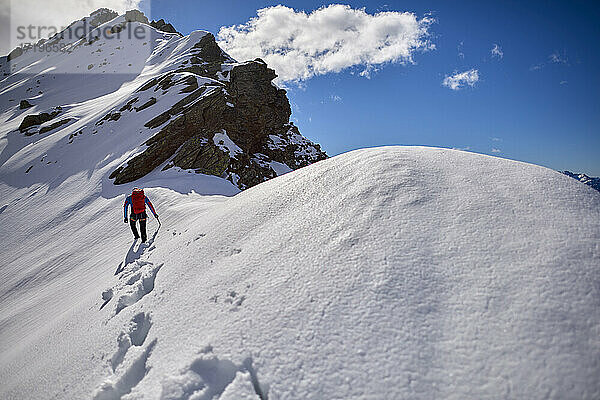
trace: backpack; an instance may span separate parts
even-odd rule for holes
[[[132,200],[132,209],[134,214],[138,214],[144,212],[145,210],[145,197],[143,189],[141,189],[135,188],[133,191],[131,196]]]

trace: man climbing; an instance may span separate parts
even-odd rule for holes
[[[130,224],[135,240],[140,237],[136,228],[136,221],[140,221],[140,227],[142,242],[146,242],[147,238],[146,229],[146,223],[147,215],[145,209],[146,204],[148,205],[154,216],[158,220],[159,218],[151,202],[144,194],[144,189],[134,188],[131,195],[127,196],[124,205],[124,222],[127,223],[127,211],[128,205],[131,205]]]

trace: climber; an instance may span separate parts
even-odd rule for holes
[[[158,220],[159,218],[151,202],[144,194],[144,189],[134,188],[131,195],[127,196],[124,205],[124,222],[127,223],[127,211],[128,205],[131,205],[130,224],[135,240],[140,237],[136,228],[136,221],[140,221],[140,227],[142,242],[146,242],[147,238],[146,229],[146,223],[147,215],[145,209],[146,204],[148,205],[154,216]]]

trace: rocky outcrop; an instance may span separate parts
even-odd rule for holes
[[[22,55],[23,53],[23,49],[20,47],[18,47],[14,49],[7,55],[6,60],[9,62]]]
[[[139,22],[145,24],[150,25],[150,23],[148,19],[144,14],[144,13],[138,10],[130,10],[125,12],[124,18],[126,22]]]
[[[285,91],[272,83],[277,74],[260,59],[238,63],[219,47],[212,33],[197,31],[180,38],[173,26],[162,19],[150,22],[141,11],[132,10],[119,17],[111,10],[101,9],[76,22],[49,40],[70,46],[63,57],[76,52],[97,53],[110,48],[102,62],[89,60],[66,63],[84,72],[109,64],[116,59],[137,53],[137,45],[151,56],[152,67],[128,82],[140,82],[137,89],[128,88],[111,97],[111,102],[100,102],[93,118],[81,118],[69,108],[71,118],[65,118],[60,107],[46,109],[48,103],[24,93],[19,106],[23,113],[19,131],[26,136],[42,133],[50,135],[65,130],[65,143],[79,142],[89,135],[119,134],[128,135],[124,144],[133,156],[126,160],[115,154],[113,159],[119,159],[123,163],[112,167],[110,178],[117,184],[132,182],[155,170],[179,169],[226,178],[241,189],[253,186],[273,177],[310,164],[327,157],[320,147],[304,137],[290,121],[291,108]],[[102,33],[138,29],[141,23],[149,34],[147,40],[131,40],[126,36],[120,36],[127,44],[101,48],[107,38]],[[77,133],[70,127],[74,121],[82,121]],[[79,31],[78,37],[71,37],[70,31]],[[0,62],[0,73],[4,66],[11,66]]]
[[[74,119],[70,118],[66,118],[55,122],[54,123],[47,126],[42,127],[38,133],[43,134],[51,131],[63,125],[70,123]]]
[[[21,100],[19,105],[19,109],[21,109],[21,110],[33,107],[33,105],[26,100]]]
[[[151,21],[150,24],[151,26],[160,31],[166,32],[169,33],[174,33],[178,34],[182,37],[181,33],[177,32],[173,26],[169,23],[165,22],[164,19],[161,19],[157,21]]]
[[[192,51],[196,50],[195,51],[194,55],[200,58],[202,63],[222,63],[226,61],[227,57],[217,44],[214,37],[211,33],[207,33],[207,34],[203,36],[201,40],[193,46]],[[191,61],[193,63],[201,63],[199,62],[193,62],[196,60],[192,56]]]
[[[117,17],[119,15],[116,12],[107,8],[101,8],[91,13],[88,19],[86,19],[92,27],[97,27]]]
[[[54,111],[37,114],[33,114],[25,116],[18,129],[22,133],[28,136],[34,133],[30,131],[30,128],[40,125],[51,120],[61,113],[60,109],[55,109]]]
[[[232,65],[227,79],[200,86],[190,80],[191,75],[175,81],[176,73],[171,73],[143,85],[139,90],[164,89],[183,82],[189,87],[195,88],[184,98],[169,109],[146,123],[146,128],[164,127],[146,142],[146,150],[115,170],[110,176],[116,185],[131,182],[142,177],[162,164],[164,169],[175,167],[226,178],[242,189],[253,186],[277,175],[271,164],[274,161],[295,169],[328,157],[319,147],[300,135],[297,128],[288,122],[292,112],[284,89],[277,88],[271,81],[277,76],[261,59]],[[194,48],[199,49],[194,56],[219,64],[222,73],[221,61],[227,57],[215,44],[213,35],[206,34]]]

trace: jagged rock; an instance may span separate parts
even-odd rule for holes
[[[119,109],[119,112],[128,111],[130,111],[135,103],[139,101],[140,100],[136,97],[127,102],[124,106]]]
[[[48,126],[42,127],[39,132],[41,134],[51,131],[63,125],[67,124],[73,120],[72,118],[68,118],[61,120],[54,123]]]
[[[150,25],[148,18],[144,15],[144,13],[138,10],[129,10],[124,14],[125,21],[130,22],[138,22]]]
[[[96,126],[102,125],[105,121],[116,121],[120,119],[121,115],[121,113],[119,112],[111,112],[107,114],[102,118],[96,122]]]
[[[138,112],[143,110],[153,105],[157,102],[157,99],[155,97],[151,97],[150,99],[139,107],[135,107],[135,111]]]
[[[33,107],[33,105],[26,100],[21,100],[19,106],[20,109],[25,109]]]
[[[267,180],[275,177],[276,173],[270,167],[267,162],[255,157],[254,158],[249,155],[244,153],[231,160],[231,165],[229,170],[230,174],[228,178],[241,189],[245,189],[254,186]]]
[[[88,22],[92,27],[96,27],[113,19],[119,15],[116,12],[107,8],[100,8],[90,14]]]
[[[169,33],[174,33],[178,34],[182,36],[181,33],[177,32],[173,26],[169,23],[165,23],[164,19],[161,19],[157,21],[151,21],[150,24],[151,26],[160,31],[166,32]]]
[[[267,144],[261,151],[266,155],[272,159],[283,163],[294,169],[306,166],[320,160],[326,159],[327,155],[321,150],[320,145],[310,141],[300,134],[297,127],[292,124],[287,124],[286,131],[277,135],[270,135]]]
[[[24,133],[30,128],[34,126],[39,125],[48,121],[49,121],[58,115],[60,112],[58,109],[50,113],[46,113],[34,114],[25,116],[22,122],[18,128],[20,132]],[[26,135],[30,135],[27,132]]]
[[[145,127],[156,128],[175,118],[144,144],[149,147],[111,174],[115,184],[127,183],[140,178],[173,157],[165,168],[175,166],[217,176],[225,176],[241,188],[251,187],[277,175],[269,165],[269,160],[281,162],[294,169],[328,157],[319,148],[300,135],[296,127],[288,123],[291,111],[285,92],[270,83],[277,76],[261,59],[233,66],[229,82],[221,87],[200,87],[174,105],[170,109],[147,122]],[[216,132],[223,132],[241,150],[230,155],[212,140]],[[173,86],[172,75],[168,74],[149,85],[144,85],[139,90],[148,90],[154,85],[162,89]],[[206,90],[213,90],[209,95]]]
[[[196,172],[210,175],[223,176],[229,166],[230,158],[228,154],[218,147],[208,138],[198,135],[186,141],[172,161],[172,164],[184,169],[194,169]]]
[[[9,61],[9,62],[22,55],[23,54],[23,50],[21,47],[17,47],[10,52],[7,57],[7,61]]]
[[[216,43],[214,35],[210,33],[206,33],[200,40],[200,41],[193,46],[193,50],[197,49],[195,54],[199,57],[206,63],[221,63],[226,62],[227,58],[225,54]]]
[[[275,72],[260,60],[245,63],[235,67],[231,70],[228,91],[235,107],[227,111],[232,117],[225,121],[225,129],[233,141],[250,153],[259,152],[269,135],[281,133],[288,122],[291,114],[291,110],[285,91],[274,86],[270,83],[276,76]],[[235,128],[243,125],[245,129]]]

